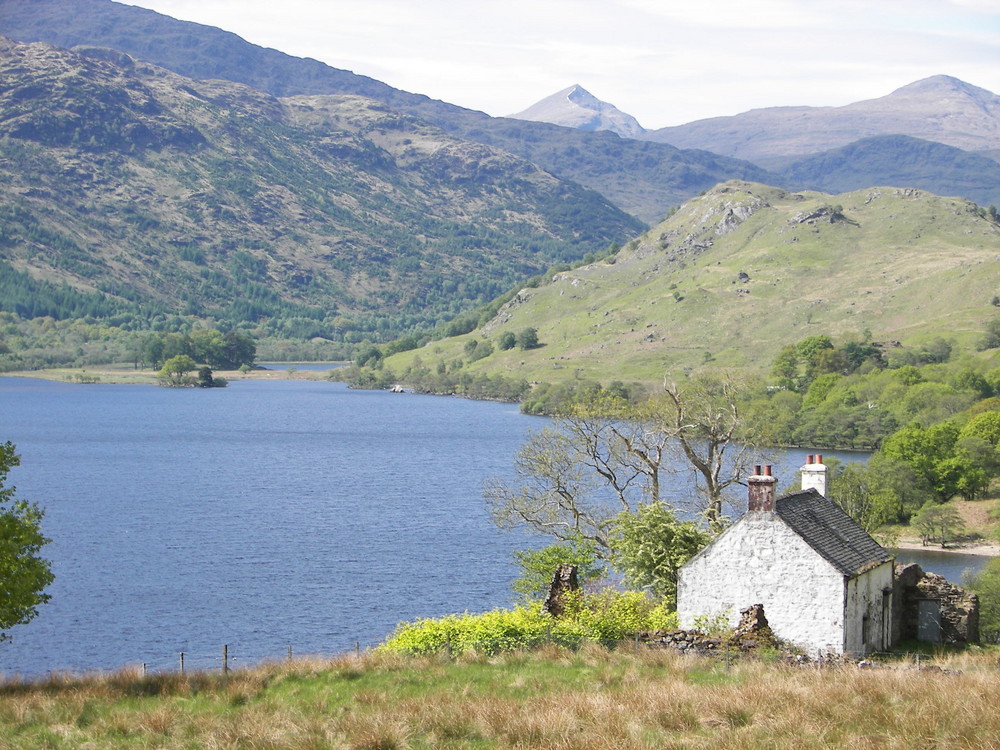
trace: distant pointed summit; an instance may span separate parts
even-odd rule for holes
[[[608,130],[623,137],[634,138],[646,132],[635,118],[619,110],[614,106],[595,97],[581,86],[577,84],[543,99],[522,112],[510,116],[511,118],[548,123],[588,131]]]

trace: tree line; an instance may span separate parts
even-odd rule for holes
[[[256,357],[256,345],[252,337],[239,331],[231,330],[223,333],[215,329],[199,329],[186,333],[173,333],[155,332],[147,334],[139,341],[133,351],[134,361],[137,367],[149,366],[158,370],[162,369],[166,362],[177,357],[187,357],[195,363],[203,363],[211,368],[231,370],[253,365]]]

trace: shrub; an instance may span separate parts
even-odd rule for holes
[[[379,649],[414,654],[428,654],[448,651],[457,654],[473,651],[489,655],[505,651],[528,649],[547,643],[576,648],[585,640],[601,641],[607,645],[631,637],[635,632],[676,627],[676,615],[662,602],[658,603],[642,592],[623,592],[607,589],[598,594],[577,594],[566,597],[566,613],[557,620],[544,611],[540,602],[525,603],[509,610],[497,609],[481,614],[451,615],[436,619],[424,619],[409,623],[401,623]]]
[[[515,347],[517,342],[516,336],[512,331],[507,331],[502,333],[498,340],[498,346],[501,351],[509,350]]]
[[[514,550],[513,556],[522,574],[512,584],[512,590],[528,599],[543,599],[547,593],[555,570],[561,564],[577,565],[578,570],[578,579],[582,585],[598,580],[606,574],[606,566],[598,560],[594,543],[583,540],[553,544],[539,549],[525,550]]]

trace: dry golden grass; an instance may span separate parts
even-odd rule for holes
[[[551,648],[532,654],[507,654],[493,658],[469,657],[456,661],[383,655],[274,663],[224,675],[157,675],[145,677],[131,673],[76,679],[65,677],[29,685],[9,684],[0,688],[0,748],[200,748],[268,750],[338,748],[381,750],[396,748],[532,748],[588,750],[645,750],[651,748],[809,749],[814,748],[1000,748],[1000,676],[994,651],[935,658],[935,667],[904,660],[882,668],[864,669],[851,665],[809,667],[752,662],[725,664],[666,651],[614,652],[595,647],[572,652]]]

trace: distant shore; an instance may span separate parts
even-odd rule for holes
[[[903,539],[891,544],[891,548],[910,550],[918,550],[932,552],[954,553],[995,557],[1000,557],[1000,545],[988,542],[963,543],[942,548],[940,545],[924,545],[917,539]]]
[[[57,368],[0,373],[0,377],[20,377],[72,383],[129,385],[158,385],[157,372],[152,370],[137,370],[127,366],[100,366],[87,368]],[[288,367],[281,369],[253,369],[247,372],[239,370],[213,370],[213,376],[224,378],[229,381],[246,380],[326,380],[330,370],[316,370],[298,369],[295,363],[289,363]]]

